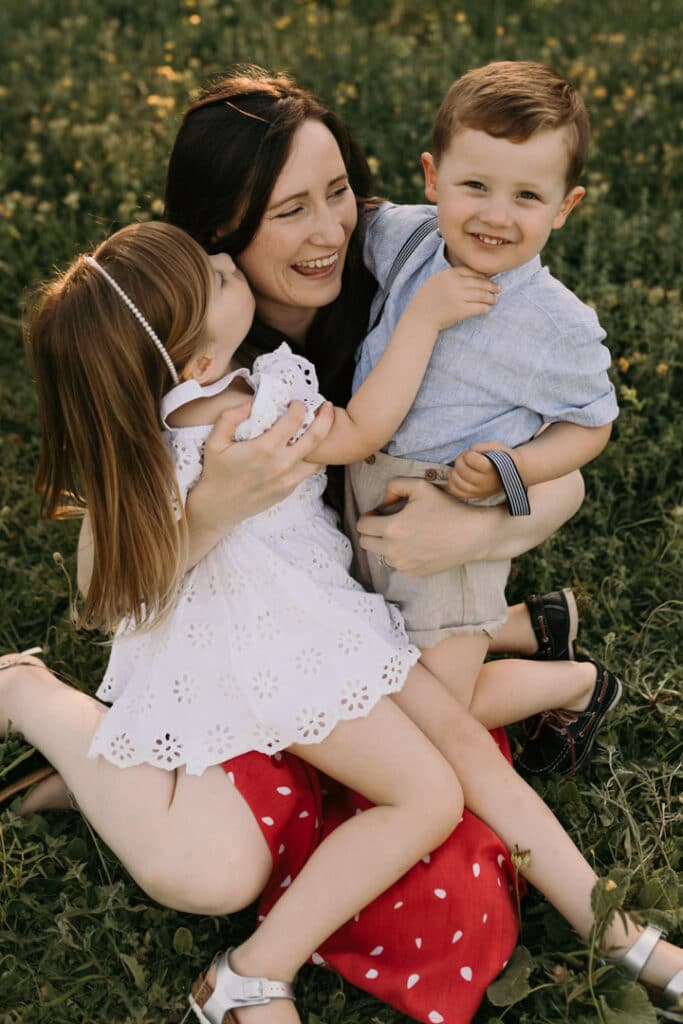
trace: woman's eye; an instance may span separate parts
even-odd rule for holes
[[[276,218],[282,219],[294,216],[302,210],[302,206],[297,206],[297,207],[284,211],[276,215]]]
[[[345,184],[334,190],[331,195],[331,198],[339,198],[349,191],[349,184]]]

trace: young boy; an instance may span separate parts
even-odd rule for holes
[[[423,647],[423,661],[467,705],[485,710],[500,697],[477,678],[491,639],[506,621],[505,587],[510,563],[476,563],[421,579],[406,577],[379,558],[360,549],[355,530],[356,518],[381,504],[388,480],[398,476],[418,476],[443,485],[463,501],[506,502],[512,515],[528,512],[526,486],[563,475],[595,458],[607,443],[618,409],[607,371],[611,359],[596,314],[542,267],[539,255],[552,231],[561,228],[586,191],[578,182],[590,137],[588,115],[580,96],[550,68],[531,62],[497,62],[469,72],[452,85],[436,117],[431,153],[422,154],[426,198],[438,206],[382,206],[368,224],[365,259],[383,289],[391,271],[392,281],[375,300],[371,330],[360,349],[354,384],[357,388],[379,358],[403,309],[424,279],[450,266],[465,266],[494,279],[501,289],[492,311],[460,322],[441,333],[413,407],[385,450],[350,468],[354,505],[346,510],[361,580],[400,605],[412,640]],[[593,673],[588,695],[569,705],[569,713],[537,719],[521,765],[536,773],[574,770],[587,754],[600,721],[621,697],[621,683],[601,666],[586,661],[579,668]],[[517,712],[534,705],[527,691],[530,666],[507,661],[508,695],[518,693]],[[569,665],[552,666],[557,673]]]

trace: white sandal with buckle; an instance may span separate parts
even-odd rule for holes
[[[619,958],[608,958],[609,962],[623,969],[635,979],[638,979],[659,941],[665,934],[662,930],[652,925],[648,925],[627,952]],[[675,974],[661,992],[659,1004],[656,1008],[658,1016],[664,1020],[683,1022],[683,969]]]
[[[203,1024],[238,1024],[230,1010],[269,1004],[274,999],[286,998],[295,1001],[293,986],[289,982],[273,981],[264,978],[246,977],[236,974],[229,965],[229,957],[234,948],[230,948],[224,953],[216,957],[213,964],[216,970],[216,980],[215,985],[208,999],[201,1005],[196,1001],[206,984],[205,975],[196,993],[189,996],[189,1003],[198,1020]]]

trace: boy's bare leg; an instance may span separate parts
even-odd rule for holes
[[[488,654],[506,653],[527,656],[535,654],[539,647],[532,627],[528,606],[523,602],[508,608],[508,616],[506,621],[495,637],[489,639]]]

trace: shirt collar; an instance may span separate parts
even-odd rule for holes
[[[495,275],[490,279],[501,286],[502,290],[508,290],[522,285],[541,269],[541,262],[540,255],[536,255],[530,260],[519,266]],[[440,232],[436,232],[439,242],[437,253],[438,266],[434,270],[447,269],[452,266],[448,261],[445,254],[445,243]]]

